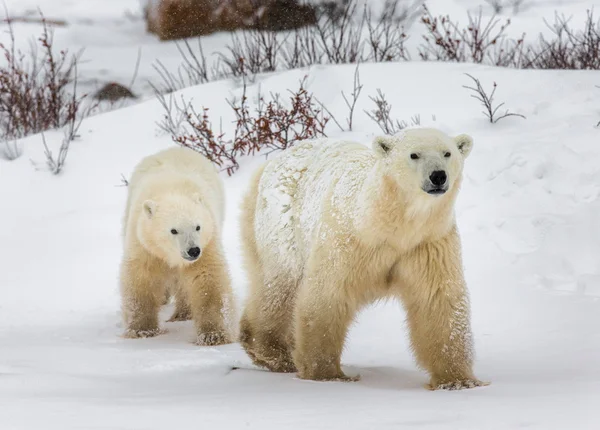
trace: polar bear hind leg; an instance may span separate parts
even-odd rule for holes
[[[264,168],[260,168],[254,175],[249,192],[244,199],[242,209],[242,238],[246,270],[249,278],[251,292],[240,323],[240,343],[257,366],[264,367],[272,371],[290,373],[296,371],[291,355],[291,327],[295,287],[297,283],[288,276],[277,274],[266,277],[262,261],[257,248],[254,227],[254,223],[260,177]]]

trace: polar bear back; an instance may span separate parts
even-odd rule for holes
[[[302,142],[267,163],[260,179],[254,229],[256,234],[259,253],[266,257],[264,261],[274,261],[291,271],[294,276],[299,276],[320,228],[324,213],[333,213],[332,207],[343,208],[343,213],[339,213],[341,223],[351,228],[362,183],[375,162],[375,156],[369,148],[359,143],[334,141],[327,139]]]

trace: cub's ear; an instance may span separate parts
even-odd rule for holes
[[[372,144],[372,148],[377,155],[383,156],[387,156],[393,147],[394,143],[391,137],[387,136],[378,136],[373,140]]]
[[[473,145],[473,141],[472,137],[466,134],[462,134],[455,137],[454,141],[457,147],[465,159],[469,155],[472,149]]]
[[[157,205],[154,201],[150,200],[146,200],[143,204],[143,210],[146,215],[149,219],[156,213]]]

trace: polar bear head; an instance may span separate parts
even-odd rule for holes
[[[205,246],[211,241],[215,229],[212,214],[203,203],[199,195],[190,196],[175,194],[169,194],[152,199],[144,201],[138,223],[137,230],[138,238],[144,247],[152,254],[164,261],[172,267],[177,267],[192,263],[199,259]]]
[[[373,149],[382,160],[387,174],[394,178],[401,189],[413,196],[429,196],[433,199],[455,190],[459,186],[462,175],[464,161],[471,151],[473,144],[473,140],[470,136],[462,134],[453,138],[436,129],[421,128],[402,131],[398,135],[377,137],[373,142]]]

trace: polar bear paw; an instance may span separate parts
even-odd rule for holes
[[[456,390],[468,389],[490,385],[490,382],[481,381],[477,379],[473,378],[465,378],[452,381],[437,381],[433,380],[425,387],[431,390],[447,390],[451,391]]]
[[[200,346],[214,346],[226,344],[231,343],[227,335],[224,331],[214,331],[212,332],[208,332],[200,333],[197,337],[196,344]]]
[[[141,330],[127,329],[122,337],[129,339],[151,338],[159,335],[164,334],[167,332],[165,329],[161,329],[157,328],[158,329]]]

